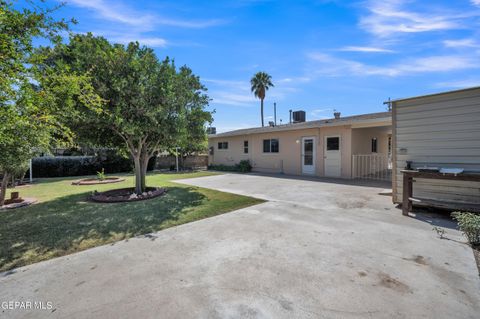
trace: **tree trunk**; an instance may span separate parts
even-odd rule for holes
[[[146,190],[146,177],[148,166],[148,164],[150,157],[146,155],[143,155],[141,161],[142,168],[141,171],[142,172],[141,181],[142,192]]]
[[[261,119],[262,127],[264,127],[264,101],[265,100],[261,99]]]
[[[140,157],[140,155],[138,155],[134,157],[134,161],[135,179],[135,192],[137,195],[141,195],[143,191],[142,188],[142,167]]]
[[[6,193],[7,186],[9,178],[9,174],[6,172],[4,172],[0,188],[0,207],[4,205]]]

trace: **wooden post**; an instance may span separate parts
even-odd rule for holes
[[[32,159],[30,159],[29,162],[29,180],[31,184],[33,181],[33,170],[32,172],[33,168]]]
[[[412,196],[412,189],[413,189],[412,185],[413,179],[408,173],[404,173],[403,176],[403,193],[402,210],[402,214],[406,216],[408,216],[408,214],[411,210],[412,209],[412,205],[410,199]]]
[[[179,166],[178,155],[178,147],[176,147],[176,171],[178,174],[179,170]]]

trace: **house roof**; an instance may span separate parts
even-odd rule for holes
[[[333,118],[320,120],[302,122],[300,123],[284,124],[271,127],[271,126],[242,129],[221,133],[208,135],[209,138],[223,137],[244,135],[284,131],[305,129],[312,128],[318,128],[324,126],[330,126],[347,125],[361,123],[370,123],[391,121],[391,112],[380,112],[378,113],[372,113],[352,116],[342,117],[338,119]]]
[[[385,101],[384,103],[389,103],[401,101],[410,100],[414,99],[430,97],[448,94],[468,91],[480,89],[480,86],[475,86],[477,87],[472,87],[460,89],[453,90],[440,92],[429,94],[416,96],[403,98],[394,99],[389,101]]]

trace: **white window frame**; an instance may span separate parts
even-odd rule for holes
[[[262,153],[265,154],[279,154],[280,152],[280,139],[278,138],[269,138],[265,139],[262,139]],[[276,140],[278,144],[278,152],[273,152],[271,151],[272,147],[272,143],[271,142],[272,140]],[[270,150],[269,152],[265,152],[264,145],[264,141],[265,141],[268,140],[270,144]]]
[[[221,142],[217,142],[217,150],[221,151],[225,151],[229,149],[229,142],[227,141],[223,141]],[[225,148],[222,147],[221,149],[219,146],[219,144],[225,144],[225,142],[227,147]]]

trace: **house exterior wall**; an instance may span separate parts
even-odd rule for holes
[[[399,203],[402,199],[402,185],[403,181],[401,171],[406,165],[406,161],[412,161],[414,166],[459,167],[469,171],[480,171],[480,89],[473,89],[393,102],[393,144],[394,150],[393,173],[393,201]],[[480,183],[418,179],[414,184],[414,196],[447,201],[480,203]]]
[[[359,154],[372,154],[371,142],[373,138],[377,138],[377,154],[388,154],[388,135],[391,134],[391,126],[382,126],[384,127],[362,128],[356,128],[352,129],[352,155]]]
[[[302,158],[301,154],[302,146],[302,137],[315,137],[316,141],[315,166],[315,175],[320,176],[324,176],[324,145],[326,136],[340,136],[341,159],[342,165],[341,178],[351,178],[351,126],[336,126],[331,127],[313,128],[300,130],[282,131],[252,134],[240,136],[220,137],[213,137],[209,138],[209,147],[214,147],[214,154],[209,156],[209,163],[214,164],[233,165],[244,159],[250,160],[254,171],[262,172],[281,173],[293,175],[302,175]],[[279,153],[263,153],[263,139],[279,139]],[[218,142],[228,142],[229,146],[228,150],[218,150]],[[249,140],[249,154],[243,154],[243,141]]]

